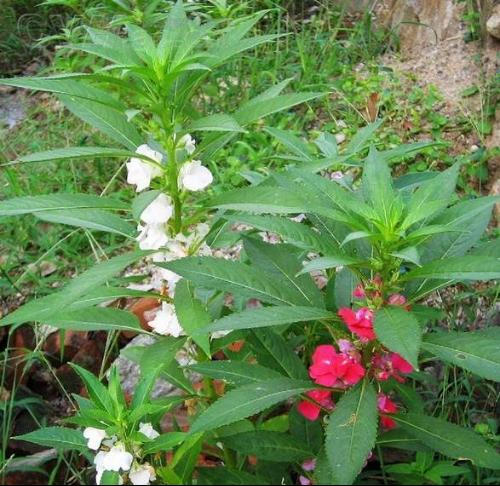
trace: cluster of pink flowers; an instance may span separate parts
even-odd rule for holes
[[[332,345],[326,344],[317,346],[312,357],[312,363],[309,368],[309,374],[315,383],[324,387],[345,389],[358,383],[365,375],[366,371],[361,362],[361,354],[353,343],[346,339],[340,339],[337,343],[339,351]],[[403,374],[411,373],[413,369],[412,365],[396,353],[382,350],[373,355],[370,368],[370,373],[377,381],[385,381],[392,377],[399,382],[404,382]],[[366,344],[376,339],[374,328],[374,311],[367,307],[362,307],[357,310],[345,307],[338,310],[338,314],[352,334],[358,337],[362,345]],[[327,389],[315,389],[306,394],[308,399],[300,401],[298,405],[298,411],[310,421],[317,420],[322,410],[331,410],[335,407],[332,398],[332,391]],[[386,415],[397,413],[397,406],[388,396],[381,393],[378,397],[378,407],[381,414],[381,424],[386,430],[395,427],[395,421]],[[353,293],[354,297],[361,299],[366,298],[379,299],[382,304],[382,279],[377,275],[366,289],[362,284],[358,285]],[[388,305],[406,306],[407,302],[405,297],[400,294],[392,294],[387,300]]]
[[[321,345],[317,347],[312,357],[312,363],[309,369],[310,377],[319,385],[327,387],[347,388],[359,382],[365,376],[365,370],[359,360],[359,356],[350,342],[344,340],[340,343],[344,350],[338,353],[333,345]],[[315,420],[318,418],[322,408],[328,409],[332,409],[334,405],[331,396],[331,391],[322,389],[318,389],[307,393],[307,396],[312,399],[315,403],[307,400],[301,401],[298,406],[299,412],[310,420]]]
[[[392,414],[397,413],[398,407],[386,394],[380,393],[378,396],[377,401],[378,409],[381,414],[380,417],[381,425],[384,429],[388,430],[392,429],[397,425],[393,418],[387,416],[387,414]]]

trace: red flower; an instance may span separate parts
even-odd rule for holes
[[[322,390],[318,389],[306,393],[306,395],[317,403],[317,404],[306,400],[300,401],[297,407],[298,411],[307,419],[311,421],[317,420],[321,411],[321,407],[328,409],[331,409],[335,406],[331,398],[331,392],[327,390]]]
[[[399,294],[393,294],[389,297],[387,302],[391,305],[398,306],[403,306],[405,305],[407,300],[406,299],[403,295]]]
[[[379,411],[383,414],[392,414],[397,412],[398,408],[396,404],[386,395],[381,392],[378,396],[377,402]],[[396,422],[390,417],[383,415],[382,414],[380,418],[382,427],[389,430],[394,428],[396,426]]]
[[[312,379],[318,384],[329,387],[338,386],[354,385],[364,376],[365,372],[364,368],[351,356],[341,353],[337,353],[333,345],[319,345],[316,349],[312,357],[312,364],[309,369],[309,373]]]
[[[384,353],[382,354],[375,354],[372,360],[372,365],[374,369],[374,375],[377,380],[381,381],[385,381],[392,377],[401,383],[405,381],[400,373],[406,374],[413,371],[413,366],[396,353]]]
[[[353,292],[353,296],[356,298],[361,299],[365,297],[366,296],[363,284],[359,283],[356,287]]]
[[[399,355],[400,354],[394,353],[392,353],[391,360],[393,368],[398,372],[407,374],[412,372],[413,370],[413,366]]]
[[[360,337],[362,341],[367,342],[376,338],[373,328],[373,311],[367,308],[362,308],[356,312],[349,308],[341,308],[338,312],[338,314],[342,319],[352,333]]]

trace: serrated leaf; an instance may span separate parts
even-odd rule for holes
[[[463,281],[474,280],[491,280],[500,278],[500,259],[490,257],[472,256],[464,256],[440,260],[436,260],[417,268],[402,276],[402,280],[408,280],[424,278],[428,279],[453,280]]]
[[[62,427],[45,427],[17,437],[14,439],[34,443],[49,448],[55,448],[57,451],[62,452],[72,450],[83,452],[87,451],[88,449],[85,439],[81,431]]]
[[[87,332],[94,331],[113,331],[144,332],[138,319],[133,313],[126,311],[112,308],[97,307],[67,312],[60,312],[41,322],[43,322],[59,329]]]
[[[273,462],[296,462],[310,458],[311,452],[307,444],[302,443],[290,435],[282,433],[270,431],[259,430],[255,431],[245,432],[227,437],[223,441],[226,446],[246,456],[251,455],[263,460]]]
[[[212,430],[221,426],[226,425],[251,416],[288,399],[310,390],[315,387],[312,383],[284,378],[281,378],[247,385],[228,392],[212,405],[195,420],[190,429],[191,434]]]
[[[126,209],[129,207],[120,201],[114,199],[84,194],[52,194],[54,195],[32,196],[27,196],[15,198],[3,201],[0,201],[0,216],[14,216],[26,214],[36,214],[37,212],[46,211],[78,209],[104,209],[117,210]]]
[[[268,275],[256,268],[239,262],[226,260],[210,257],[189,257],[158,265],[166,268],[194,282],[198,286],[234,293],[237,295],[249,298],[256,298],[268,303],[277,304],[294,305],[293,301],[283,289],[283,284],[281,280]]]
[[[281,373],[295,379],[308,379],[308,374],[306,368],[289,343],[281,336],[272,330],[268,329],[254,329],[251,335],[247,339],[249,343],[253,346],[255,354],[259,363],[263,365],[277,370]]]
[[[444,360],[474,373],[489,380],[500,381],[500,328],[490,328],[481,331],[469,332],[456,332],[433,334],[426,335],[422,345],[423,349],[435,355]]]
[[[183,432],[169,432],[161,435],[155,439],[143,445],[143,452],[146,454],[151,454],[159,452],[164,452],[168,451],[172,449],[183,442],[187,438],[187,434]]]
[[[334,480],[334,484],[352,484],[364,466],[367,458],[374,447],[377,433],[377,399],[374,387],[365,380],[344,394],[337,404],[330,417],[326,433],[325,450]]]
[[[189,369],[208,377],[215,379],[223,380],[234,384],[238,386],[244,385],[251,383],[266,381],[275,378],[279,378],[283,376],[276,371],[257,364],[251,364],[246,362],[223,360],[218,360],[194,364],[189,366]]]
[[[244,133],[245,131],[232,116],[222,114],[214,114],[196,120],[192,122],[187,131],[206,131],[229,132],[240,132]]]
[[[230,314],[214,322],[204,330],[211,332],[225,330],[248,329],[264,327],[276,326],[293,323],[336,318],[335,314],[320,308],[301,306],[273,306],[254,309],[248,309],[239,313]]]
[[[136,229],[128,222],[116,215],[101,210],[93,209],[72,209],[70,210],[42,211],[35,212],[35,216],[42,221],[61,224],[94,230],[117,234],[131,239],[136,234]]]
[[[363,260],[356,258],[343,254],[339,254],[335,256],[328,256],[316,258],[306,263],[300,273],[301,274],[312,272],[320,270],[324,270],[341,266],[345,266],[354,265],[358,264],[363,263]]]
[[[59,95],[59,97],[66,107],[75,115],[95,128],[101,131],[115,141],[130,150],[135,151],[137,147],[143,143],[142,137],[133,125],[129,123],[124,113],[114,109],[95,102],[76,98],[64,95]]]
[[[428,416],[417,414],[401,414],[392,416],[400,426],[414,437],[432,449],[442,454],[456,459],[472,461],[476,466],[481,467],[500,470],[500,455],[480,436],[472,431],[440,419]]]
[[[381,343],[390,350],[399,354],[405,359],[413,365],[414,369],[418,369],[418,357],[422,338],[421,337],[422,332],[418,321],[412,314],[401,307],[391,306],[385,306],[376,311],[375,315],[374,328],[376,334]]]

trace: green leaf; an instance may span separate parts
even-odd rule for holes
[[[180,324],[188,336],[192,338],[194,342],[200,346],[207,356],[211,356],[209,338],[208,333],[199,333],[200,329],[205,328],[212,320],[210,315],[206,309],[200,301],[194,297],[194,291],[192,283],[184,279],[176,284],[174,301],[176,313]]]
[[[325,157],[330,158],[334,158],[338,156],[338,151],[337,142],[335,136],[329,133],[325,132],[321,132],[318,138],[314,142],[321,151]]]
[[[248,329],[264,327],[276,326],[298,322],[312,321],[326,319],[334,319],[336,315],[321,308],[301,306],[273,306],[254,309],[248,309],[241,312],[227,315],[214,322],[208,327],[203,330],[210,332],[225,330]]]
[[[127,29],[129,41],[133,49],[139,58],[147,64],[151,64],[156,57],[156,47],[152,38],[146,30],[132,23],[127,24]]]
[[[302,267],[300,256],[294,247],[284,244],[272,244],[266,243],[259,239],[243,237],[244,249],[254,266],[258,267],[270,276],[278,278],[282,281],[282,289],[296,305],[308,305],[318,307],[324,307],[324,300],[318,288],[310,275],[296,275]]]
[[[456,332],[433,334],[426,335],[422,346],[425,350],[448,362],[472,372],[484,378],[496,381],[500,381],[500,328],[491,328],[480,331],[472,332]]]
[[[422,183],[412,195],[407,206],[407,216],[403,223],[403,227],[408,227],[422,220],[427,219],[448,205],[454,192],[460,167],[459,162],[449,169]]]
[[[28,77],[0,79],[0,84],[42,91],[50,92],[62,95],[66,95],[106,105],[115,109],[124,111],[126,109],[124,105],[107,92],[87,84],[83,82],[72,79],[65,79],[57,77]]]
[[[99,231],[117,234],[131,239],[137,232],[135,228],[129,223],[118,216],[104,211],[91,209],[72,209],[70,210],[41,211],[35,212],[36,217],[44,221],[62,224]]]
[[[372,147],[368,156],[365,162],[362,179],[362,187],[365,200],[370,203],[372,207],[377,213],[384,226],[389,227],[393,227],[401,215],[402,211],[402,202],[399,196],[396,195],[392,182],[391,172],[387,164],[380,156],[376,149]]]
[[[414,369],[418,369],[418,358],[421,342],[421,329],[418,321],[412,314],[401,307],[391,306],[385,306],[378,310],[375,315],[374,329],[378,339],[390,350],[399,354],[405,359],[413,365]]]
[[[73,114],[92,126],[105,134],[118,143],[126,147],[130,150],[135,151],[137,147],[143,143],[143,139],[134,126],[127,119],[124,113],[113,108],[94,102],[63,95],[58,96],[64,104]]]
[[[351,141],[348,144],[345,149],[345,154],[356,154],[367,146],[369,141],[373,135],[383,122],[383,119],[376,122],[369,124],[358,131]]]
[[[222,114],[215,114],[194,120],[186,131],[206,131],[229,132],[239,132],[244,133],[245,131],[232,116]]]
[[[481,467],[500,470],[500,455],[480,436],[472,431],[440,419],[424,415],[407,413],[392,416],[400,426],[414,437],[430,448],[442,454],[456,459],[472,461],[477,467]]]
[[[190,429],[191,434],[207,431],[235,422],[258,413],[270,407],[314,388],[312,383],[304,381],[300,381],[284,378],[280,378],[263,382],[255,383],[244,386],[228,392],[212,405],[195,420]]]
[[[291,378],[304,380],[308,378],[307,370],[302,362],[288,342],[281,336],[269,329],[255,329],[247,339],[252,344],[259,363],[270,368],[278,370],[279,372],[287,375]]]
[[[81,147],[72,147],[38,152],[17,158],[15,161],[4,164],[4,166],[15,165],[23,163],[55,162],[65,160],[74,160],[90,158],[109,158],[144,157],[139,154],[127,150],[104,147],[91,147],[83,146]]]
[[[424,444],[406,431],[400,428],[398,428],[385,432],[379,436],[376,444],[385,447],[413,451],[420,451],[427,452],[431,450]]]
[[[374,447],[377,433],[377,399],[374,387],[365,380],[344,394],[337,404],[331,415],[327,428],[325,446],[327,457],[333,474],[334,484],[352,484],[364,466],[368,456]]]
[[[223,360],[212,361],[194,364],[189,366],[189,369],[208,377],[223,380],[232,383],[238,386],[244,385],[251,383],[260,382],[282,377],[282,375],[276,371],[257,364],[251,364],[246,362]]]
[[[60,427],[45,427],[23,435],[15,437],[15,439],[33,443],[49,448],[54,448],[60,452],[74,450],[82,452],[86,452],[88,449],[86,442],[81,431],[77,430]]]
[[[274,113],[285,110],[297,105],[325,95],[325,93],[319,92],[313,92],[309,93],[296,93],[276,96],[276,97],[264,100],[251,100],[240,107],[233,115],[237,122],[243,126]]]
[[[224,444],[228,447],[246,456],[251,455],[255,456],[260,459],[272,462],[297,462],[311,457],[311,451],[307,445],[299,441],[290,435],[277,432],[260,430],[241,433],[236,435],[232,435],[223,439]]]
[[[77,209],[107,209],[116,210],[127,209],[127,205],[119,201],[114,199],[84,194],[52,194],[54,195],[32,196],[27,196],[15,198],[3,201],[0,201],[0,216],[15,216],[25,214],[35,213],[43,211],[47,211]]]
[[[210,257],[189,257],[157,265],[168,269],[194,282],[197,286],[229,292],[233,292],[237,295],[248,298],[256,298],[268,303],[277,304],[294,305],[294,303],[282,288],[283,282],[279,279],[268,275],[256,268],[239,262],[226,260]]]
[[[420,245],[423,263],[436,259],[463,256],[473,245],[477,244],[487,228],[491,218],[492,209],[499,198],[495,197],[483,197],[479,198],[460,202],[450,208],[445,209],[438,217],[432,220],[431,224],[441,226],[444,231],[440,234],[435,235]]]
[[[328,255],[328,256],[316,258],[306,263],[300,273],[301,274],[343,266],[356,265],[364,262],[363,260],[343,254],[339,254],[335,256]]]
[[[464,256],[440,260],[433,261],[419,268],[414,269],[408,273],[402,276],[402,280],[408,280],[424,278],[428,278],[444,280],[456,280],[460,281],[475,280],[491,280],[500,278],[500,259],[490,257],[472,256]]]
[[[163,434],[158,437],[150,442],[145,443],[143,446],[143,450],[144,454],[151,454],[159,452],[165,452],[170,450],[182,443],[187,437],[187,434],[183,432],[168,432],[170,433]]]
[[[136,316],[130,312],[112,308],[97,307],[93,308],[88,308],[76,311],[66,312],[60,312],[42,321],[43,322],[59,329],[78,331],[113,331],[111,330],[138,332],[144,332]]]
[[[332,253],[338,248],[327,240],[307,226],[284,217],[274,216],[265,216],[239,214],[226,217],[229,221],[242,223],[250,225],[259,230],[273,232],[278,234],[287,242],[302,249],[307,249],[321,252],[322,253]]]
[[[299,138],[287,131],[275,128],[270,127],[266,127],[265,131],[272,135],[274,137],[286,147],[299,157],[303,158],[305,160],[312,160],[312,154],[308,144],[304,142]]]
[[[70,365],[80,377],[84,383],[90,398],[94,405],[109,413],[113,416],[115,412],[112,400],[107,389],[97,378],[92,372],[73,363],[70,363]]]
[[[230,209],[255,213],[275,213],[279,214],[302,213],[307,211],[307,205],[300,195],[291,193],[287,190],[282,188],[274,187],[257,186],[229,191],[213,198],[209,202],[210,206],[226,209]]]
[[[114,257],[107,261],[96,265],[75,278],[60,291],[42,298],[33,300],[3,318],[0,322],[0,326],[11,324],[18,324],[30,321],[41,322],[47,322],[52,317],[57,315],[61,309],[65,309],[83,295],[92,291],[106,282],[112,277],[129,265],[133,263],[149,253],[140,251],[125,254]]]

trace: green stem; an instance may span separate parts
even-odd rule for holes
[[[176,235],[182,231],[182,203],[178,183],[178,171],[175,147],[175,141],[170,141],[168,149],[168,162],[167,160],[168,168],[167,174],[170,191],[170,195],[174,204],[174,216],[173,225],[174,235]]]

